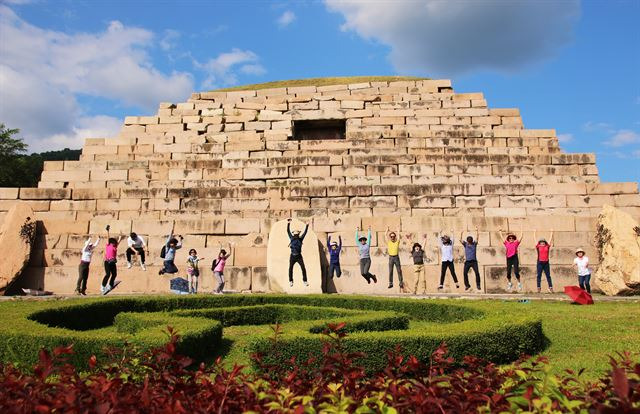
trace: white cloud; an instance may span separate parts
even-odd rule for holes
[[[345,21],[341,29],[347,31],[352,30],[363,38],[378,41],[391,47],[390,60],[399,73],[422,73],[448,76],[460,73],[484,70],[512,71],[554,56],[560,48],[571,41],[573,26],[580,13],[580,0],[552,1],[457,1],[425,0],[419,1],[325,0],[328,10],[343,14]]]
[[[164,31],[164,35],[160,41],[159,44],[162,50],[167,51],[175,48],[178,40],[181,35],[178,31],[172,29],[168,29]]]
[[[573,134],[569,133],[564,133],[566,134],[559,134],[558,133],[557,138],[560,143],[567,143],[573,141]]]
[[[34,145],[30,147],[31,151],[38,152],[50,150],[53,148],[82,148],[85,138],[109,138],[117,135],[122,126],[123,120],[115,117],[99,115],[90,117],[81,117],[74,120],[74,124],[71,128],[69,132],[54,134],[38,141]]]
[[[582,127],[584,131],[589,132],[595,132],[599,131],[601,132],[603,131],[609,133],[613,133],[616,131],[615,130],[611,124],[605,122],[601,122],[587,121]]]
[[[78,142],[77,135],[83,132],[113,131],[113,121],[106,118],[88,116],[80,107],[77,101],[79,95],[110,99],[118,102],[136,106],[145,111],[154,111],[159,101],[183,101],[193,89],[193,79],[189,73],[179,72],[164,74],[154,67],[146,51],[154,45],[154,33],[143,29],[128,27],[117,21],[110,22],[106,30],[100,32],[67,34],[59,31],[41,29],[23,20],[7,7],[0,5],[0,39],[12,39],[0,42],[0,120],[9,127],[21,129],[22,135],[32,149],[46,149],[45,144],[55,145],[67,142]],[[99,122],[94,126],[89,125],[91,121]]]
[[[616,133],[603,143],[606,145],[614,147],[620,147],[633,144],[640,143],[640,134],[634,131],[626,129],[622,129],[617,131]]]
[[[234,85],[238,80],[234,68],[240,65],[240,72],[247,74],[260,75],[266,73],[264,67],[258,63],[259,59],[258,55],[251,51],[234,48],[231,52],[222,53],[215,58],[211,59],[204,63],[194,61],[194,65],[206,72],[207,76],[202,85],[203,88],[208,88],[213,89],[220,86]]]
[[[277,20],[277,24],[281,27],[285,27],[292,23],[296,18],[296,17],[295,13],[289,10],[286,10]]]

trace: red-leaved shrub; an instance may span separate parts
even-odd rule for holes
[[[9,364],[0,365],[0,413],[138,413],[186,413],[199,412],[236,413],[249,411],[270,413],[341,412],[414,412],[418,413],[527,411],[534,412],[567,412],[640,413],[640,363],[632,361],[630,353],[619,354],[610,360],[611,370],[599,381],[584,381],[579,373],[568,372],[560,377],[550,374],[547,360],[543,357],[530,360],[523,359],[505,369],[470,356],[456,362],[449,358],[444,343],[426,364],[412,357],[404,358],[397,352],[388,352],[386,369],[369,377],[358,363],[359,353],[346,353],[342,347],[344,324],[329,326],[319,368],[316,361],[291,361],[292,368],[265,365],[256,354],[262,373],[247,373],[241,365],[226,370],[219,359],[209,366],[202,364],[193,368],[193,361],[176,353],[178,334],[168,327],[170,338],[165,346],[142,353],[130,347],[110,351],[107,362],[90,358],[88,372],[79,372],[64,359],[73,352],[72,346],[56,348],[52,353],[42,349],[39,362],[30,373],[24,372]],[[275,326],[273,339],[275,348],[281,328]]]

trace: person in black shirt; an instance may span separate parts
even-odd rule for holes
[[[289,246],[291,250],[289,268],[289,280],[290,286],[293,286],[293,268],[296,263],[300,264],[303,276],[303,282],[305,286],[308,286],[306,270],[302,254],[302,244],[308,230],[309,224],[307,223],[302,234],[297,230],[291,231],[291,219],[287,219],[287,231],[290,241]]]

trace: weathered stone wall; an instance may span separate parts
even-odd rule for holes
[[[552,272],[559,285],[575,283],[570,267],[576,247],[584,247],[593,262],[598,259],[593,244],[597,215],[606,203],[640,218],[640,202],[637,183],[600,183],[594,154],[562,154],[554,130],[524,130],[518,109],[489,109],[482,93],[454,93],[448,79],[282,88],[250,91],[194,93],[186,103],[161,103],[156,116],[128,117],[117,138],[87,138],[80,161],[47,162],[38,188],[0,189],[0,218],[17,199],[30,204],[39,220],[38,240],[26,276],[34,286],[58,292],[73,292],[81,246],[88,234],[103,234],[106,223],[117,233],[135,232],[149,238],[152,265],[146,274],[137,267],[121,270],[122,291],[167,291],[169,277],[157,277],[160,249],[168,229],[185,236],[185,247],[195,248],[210,261],[221,242],[235,241],[239,245],[227,271],[235,290],[268,291],[265,266],[268,235],[271,223],[290,216],[309,222],[322,241],[328,231],[342,236],[346,247],[341,259],[345,276],[329,287],[342,292],[386,292],[387,261],[383,242],[386,227],[414,235],[403,239],[402,261],[408,285],[413,275],[409,253],[410,243],[428,238],[426,270],[430,290],[434,290],[439,276],[436,232],[453,228],[458,239],[461,231],[480,229],[479,257],[485,291],[504,289],[504,253],[498,230],[525,232],[521,255],[526,289],[534,289],[535,243],[533,231],[546,238],[553,228]],[[346,140],[292,141],[293,120],[346,119]],[[380,276],[378,285],[368,285],[359,275],[354,233],[356,226],[373,228],[373,272]],[[102,271],[100,258],[95,256],[89,286],[96,292]],[[177,265],[183,268],[188,248],[178,254]],[[207,268],[202,278],[212,286],[212,276]],[[461,263],[463,251],[460,247],[455,251]]]

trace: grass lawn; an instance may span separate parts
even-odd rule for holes
[[[482,309],[501,309],[507,319],[511,315],[526,313],[540,317],[543,322],[543,330],[550,343],[547,349],[542,354],[548,356],[553,372],[559,373],[566,369],[578,370],[586,367],[585,377],[595,378],[609,367],[607,357],[618,351],[630,350],[635,353],[635,359],[640,359],[640,300],[633,302],[600,302],[593,306],[580,306],[561,301],[534,301],[526,304],[494,300],[455,301],[455,305],[468,305]],[[245,352],[243,345],[254,335],[272,335],[271,327],[264,326],[233,326],[224,329],[224,337],[233,343],[224,360],[231,365],[233,363],[248,364],[250,356]],[[412,327],[428,329],[443,329],[438,324],[416,321],[411,321]],[[451,304],[451,299],[441,302]]]
[[[618,351],[628,350],[635,353],[634,358],[640,360],[640,300],[620,302],[597,302],[592,306],[578,306],[562,301],[534,301],[525,304],[514,301],[488,300],[449,300],[427,300],[432,303],[452,304],[500,313],[504,315],[505,321],[509,320],[510,315],[534,316],[542,320],[543,330],[549,344],[542,354],[548,356],[553,372],[558,373],[566,369],[578,370],[582,368],[586,369],[585,376],[595,378],[608,368],[608,357]],[[220,352],[227,364],[239,363],[248,366],[250,357],[247,346],[253,336],[273,336],[270,325],[252,326],[245,325],[225,327],[223,333],[224,345]],[[101,301],[98,297],[89,299],[72,299],[61,301],[47,301],[33,300],[0,302],[0,324],[6,324],[11,320],[20,319],[27,313],[53,305],[78,303],[84,300]],[[411,328],[434,333],[443,332],[456,325],[412,320]],[[94,331],[97,336],[99,329]]]
[[[243,85],[214,90],[220,92],[225,91],[252,90],[256,90],[272,88],[277,88],[303,86],[319,86],[336,85],[382,81],[380,82],[401,81],[420,80],[429,79],[422,77],[396,76],[355,76],[351,77],[333,77],[313,78],[275,81],[257,84]]]

